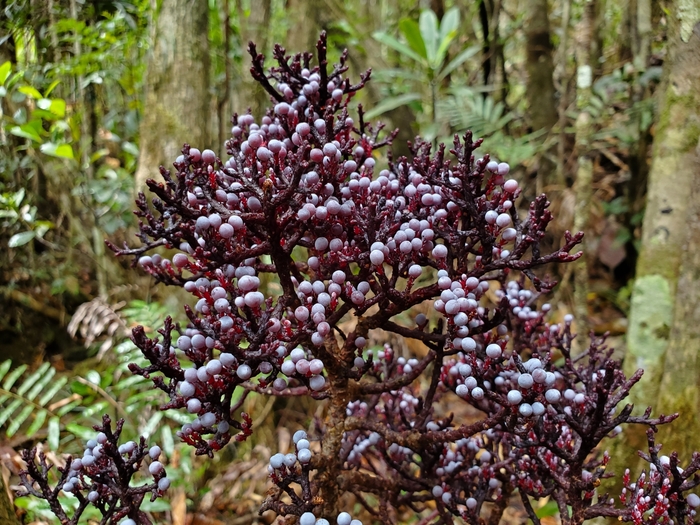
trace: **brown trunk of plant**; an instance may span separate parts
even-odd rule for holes
[[[208,4],[206,0],[170,0],[161,4],[159,11],[153,1],[152,42],[147,65],[144,112],[140,130],[140,156],[135,185],[137,191],[144,190],[147,178],[159,178],[159,165],[169,167],[178,155],[184,142],[200,149],[212,147],[210,136],[209,58],[208,37]]]

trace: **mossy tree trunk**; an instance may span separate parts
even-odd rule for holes
[[[200,149],[212,147],[210,139],[210,119],[208,21],[209,15],[207,0],[175,0],[159,1],[153,0],[153,11],[151,48],[148,57],[143,118],[140,128],[140,156],[135,185],[137,191],[144,190],[147,178],[159,178],[158,166],[170,167],[177,156],[185,142]]]
[[[669,46],[661,95],[660,106],[649,181],[649,189],[642,234],[642,243],[632,297],[624,371],[629,374],[642,367],[646,372],[640,383],[632,392],[631,399],[639,413],[649,406],[654,406],[656,414],[681,412],[681,419],[672,428],[664,429],[657,442],[664,443],[664,454],[676,449],[688,459],[691,451],[700,449],[700,419],[696,416],[700,405],[698,365],[700,354],[700,216],[700,0],[675,1],[669,19]],[[643,429],[627,428],[623,441],[634,449],[647,449]]]

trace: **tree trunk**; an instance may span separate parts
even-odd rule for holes
[[[593,152],[590,147],[590,140],[592,132],[592,118],[589,112],[593,78],[593,69],[591,65],[591,48],[595,10],[595,0],[586,0],[583,5],[583,10],[577,33],[575,48],[577,67],[577,101],[578,115],[575,126],[576,131],[575,144],[578,160],[578,165],[575,182],[576,204],[574,215],[574,231],[589,231],[590,209],[592,197],[593,167]],[[575,341],[577,351],[581,351],[587,348],[589,340],[588,305],[588,284],[589,276],[587,258],[586,242],[584,239],[583,256],[574,263],[574,296],[575,302],[576,330],[579,335]]]
[[[210,134],[209,60],[208,37],[208,4],[206,0],[171,0],[163,2],[159,11],[153,0],[152,42],[147,65],[144,112],[140,128],[140,156],[135,185],[137,191],[143,190],[147,178],[159,178],[158,169],[160,165],[169,167],[178,155],[184,142],[201,149],[211,147]]]
[[[2,473],[0,473],[0,523],[4,525],[19,525],[19,521],[15,513],[14,507],[9,497]]]
[[[700,207],[700,181],[698,174],[700,161],[700,0],[692,0],[689,6],[674,4],[669,23],[670,44],[665,65],[665,79],[660,91],[661,99],[649,181],[649,189],[642,233],[642,239],[631,303],[625,363],[625,371],[628,375],[640,367],[646,371],[640,383],[632,392],[631,399],[639,413],[649,406],[654,406],[656,414],[681,412],[681,421],[663,432],[658,442],[664,443],[664,454],[676,449],[686,458],[699,446],[700,424],[696,416],[699,406],[698,383],[698,356],[700,352],[700,304],[697,292],[700,263]],[[647,449],[643,430],[628,427],[622,440],[635,449]]]
[[[547,0],[532,0],[526,4],[526,9],[524,25],[526,34],[526,45],[527,53],[526,68],[527,72],[526,93],[528,104],[530,125],[533,131],[544,129],[549,130],[556,124],[558,119],[554,85],[553,80],[554,66],[552,55],[553,51],[553,45],[551,40]],[[544,155],[542,155],[538,171],[538,177],[543,185],[549,185],[552,175],[555,171],[555,164]]]

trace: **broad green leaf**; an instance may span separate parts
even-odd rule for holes
[[[41,137],[35,128],[31,123],[27,123],[20,126],[15,126],[10,129],[10,133],[14,135],[32,140],[36,142],[41,142],[42,138]]]
[[[62,118],[65,116],[66,104],[65,100],[58,98],[60,99],[51,99],[51,103],[49,109],[50,112],[58,117]]]
[[[9,359],[0,364],[0,380],[2,380],[9,370],[11,366],[12,362],[10,359]]]
[[[60,417],[53,417],[49,419],[48,428],[48,434],[47,439],[49,447],[52,451],[56,451],[59,447],[60,435]]]
[[[72,147],[67,144],[43,143],[40,147],[41,152],[48,155],[61,158],[72,159],[74,158]]]
[[[128,153],[134,156],[138,156],[139,154],[139,149],[137,145],[133,143],[128,141],[124,141],[121,145],[123,150]]]
[[[43,98],[41,94],[37,89],[32,86],[22,86],[18,88],[18,91],[32,98],[37,100]]]
[[[399,28],[404,37],[412,49],[422,57],[425,59],[427,58],[425,44],[423,41],[418,24],[413,19],[407,18],[403,18],[399,23]]]
[[[9,239],[8,244],[8,248],[16,248],[24,245],[28,243],[35,238],[35,231],[26,231],[14,235]]]
[[[459,10],[456,6],[446,11],[441,21],[440,28],[440,41],[442,42],[452,34],[456,34],[459,28],[460,18]]]
[[[473,46],[466,49],[461,52],[448,63],[446,67],[441,70],[438,76],[438,80],[441,81],[442,80],[469,59],[477,54],[481,49],[477,46]]]
[[[425,60],[408,46],[400,42],[392,36],[382,32],[376,32],[372,35],[377,41],[394,49],[406,57],[411,59],[421,64],[425,63]]]
[[[0,66],[0,85],[3,85],[10,74],[11,70],[11,64],[8,60],[1,65]]]
[[[42,98],[37,101],[37,107],[43,110],[47,110],[49,109],[51,104],[51,100],[47,98]]]
[[[436,59],[439,42],[438,43],[439,35],[438,22],[436,14],[431,10],[427,9],[422,11],[419,18],[419,26],[421,35],[425,45],[427,58],[429,64],[434,64]]]
[[[368,121],[389,111],[421,99],[421,95],[417,93],[408,93],[406,94],[388,98],[384,100],[380,103],[373,107],[373,109],[367,112],[364,116]]]

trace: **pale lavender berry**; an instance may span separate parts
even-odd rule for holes
[[[448,254],[448,250],[446,246],[441,244],[436,246],[435,246],[432,251],[433,256],[439,259],[441,259],[446,258]]]
[[[309,318],[310,314],[308,309],[304,306],[300,306],[295,309],[295,310],[294,314],[296,319],[301,322],[305,321]]]
[[[413,278],[417,278],[421,275],[422,271],[422,267],[418,264],[414,264],[409,267],[408,272],[409,277]]]
[[[201,402],[198,398],[193,398],[188,400],[187,405],[187,411],[190,413],[194,414],[198,413],[201,409],[202,407]]]
[[[530,417],[533,413],[533,409],[531,405],[527,403],[524,403],[520,405],[519,410],[520,414],[525,417]]]
[[[551,403],[555,403],[559,401],[561,397],[561,392],[555,389],[550,389],[545,392],[545,397],[547,401]]]
[[[522,394],[517,390],[510,390],[507,395],[507,399],[510,405],[515,405],[519,404],[522,400]]]
[[[195,393],[195,386],[190,383],[186,381],[184,381],[179,384],[179,389],[180,393],[183,397],[188,398],[194,395]]]
[[[508,163],[502,162],[498,164],[498,168],[497,170],[499,175],[504,176],[508,174],[510,170],[510,167]]]
[[[314,376],[309,379],[309,385],[312,390],[316,391],[320,391],[324,387],[326,382],[325,377],[321,375],[316,375],[318,376]]]
[[[189,260],[186,254],[178,253],[173,256],[172,260],[173,264],[176,268],[182,268],[186,266],[188,264]]]
[[[219,362],[224,366],[229,366],[233,365],[236,361],[236,359],[232,354],[228,353],[221,353],[219,356]]]
[[[502,236],[503,240],[507,241],[511,241],[515,239],[517,235],[516,229],[512,228],[507,228],[505,229],[504,229],[501,236]]]
[[[227,223],[223,223],[219,228],[219,233],[222,238],[226,239],[230,239],[234,234],[234,228],[231,224]]]
[[[510,215],[506,213],[501,213],[503,214],[499,214],[496,220],[496,223],[499,227],[504,228],[510,225],[512,221]]]
[[[384,261],[385,257],[383,252],[378,249],[376,249],[371,251],[370,256],[370,260],[373,265],[378,266],[382,265]]]
[[[244,297],[245,304],[250,307],[253,308],[259,307],[264,301],[264,295],[260,292],[257,291],[253,292],[248,292]]]
[[[309,372],[314,375],[318,375],[319,374],[323,371],[324,367],[324,363],[319,359],[314,359],[309,362]]]
[[[186,336],[180,336],[177,341],[177,347],[181,350],[186,351],[184,350],[189,350],[192,346],[190,337]]]
[[[213,376],[218,374],[221,373],[222,369],[222,364],[219,360],[215,359],[209,361],[206,366],[206,369],[209,374]]]
[[[686,498],[688,505],[694,508],[700,506],[700,497],[694,493],[690,493]]]
[[[477,505],[477,501],[475,498],[471,497],[466,500],[466,504],[467,508],[471,510],[475,509]]]
[[[528,389],[532,387],[534,383],[534,380],[531,374],[527,373],[523,374],[521,374],[518,378],[518,384],[521,388],[526,389]]]
[[[166,491],[170,487],[171,481],[169,478],[165,477],[158,481],[158,490],[162,492]]]
[[[514,179],[509,179],[504,183],[503,188],[505,191],[510,193],[515,192],[518,188],[518,182]]]
[[[236,372],[239,378],[243,380],[246,380],[250,378],[252,374],[252,371],[250,366],[246,364],[241,364],[238,368]]]
[[[501,356],[502,352],[500,345],[494,343],[487,345],[486,352],[487,356],[491,358],[495,359]]]
[[[161,453],[161,449],[159,446],[155,445],[149,449],[149,455],[153,460],[157,460],[159,457]]]
[[[486,166],[486,167],[489,171],[496,172],[498,169],[499,164],[495,161],[491,160]]]
[[[99,493],[96,491],[92,491],[88,494],[87,498],[91,503],[95,503],[99,498]]]
[[[350,525],[352,519],[350,514],[346,512],[342,512],[338,515],[337,520],[337,525]]]
[[[197,162],[201,159],[201,153],[199,149],[197,148],[190,148],[189,155],[192,161]]]
[[[463,384],[461,384],[456,387],[455,392],[459,397],[465,397],[469,394],[469,390],[467,386]]]
[[[216,424],[217,418],[215,414],[211,412],[208,412],[201,416],[200,421],[203,427],[210,427]]]
[[[480,387],[476,387],[471,390],[471,394],[474,399],[478,400],[483,399],[484,395],[484,390]]]
[[[273,385],[272,386],[274,391],[280,391],[284,390],[287,386],[287,382],[284,378],[280,378],[278,377],[273,381]]]
[[[293,435],[293,441],[296,445],[300,440],[304,439],[307,439],[307,433],[303,430],[297,430]]]
[[[308,463],[311,459],[312,455],[312,452],[308,449],[302,449],[297,453],[297,457],[300,463],[304,464]]]
[[[151,475],[157,475],[163,472],[164,468],[161,462],[157,461],[153,461],[149,466],[149,471]]]
[[[270,458],[270,464],[274,469],[278,469],[282,467],[284,463],[284,454],[278,453],[277,453]]]
[[[299,525],[315,525],[316,523],[316,518],[314,514],[310,512],[305,512],[299,519]]]
[[[347,277],[345,272],[341,270],[336,270],[332,275],[332,281],[335,283],[342,285],[345,281]]]

